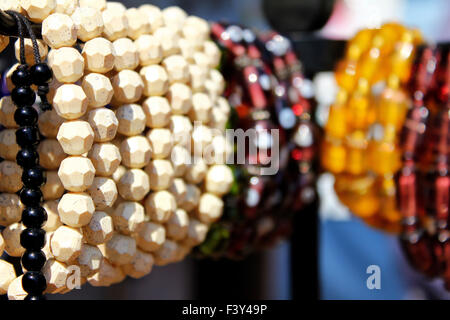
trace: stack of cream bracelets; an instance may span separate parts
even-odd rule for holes
[[[44,227],[46,234],[46,244],[43,250],[47,259],[42,271],[47,281],[46,293],[64,293],[71,290],[65,280],[79,267],[82,285],[87,282],[94,286],[107,286],[122,281],[127,276],[138,278],[150,273],[153,265],[163,265],[181,260],[197,245],[203,242],[211,224],[221,218],[223,206],[222,196],[228,192],[233,181],[231,170],[222,163],[227,146],[224,131],[229,114],[229,104],[221,97],[225,85],[222,75],[215,69],[220,61],[220,51],[209,38],[209,24],[198,17],[188,16],[181,8],[171,7],[161,10],[151,4],[127,10],[121,3],[96,0],[1,0],[0,9],[17,11],[36,23],[42,23],[42,40],[38,40],[40,54],[54,72],[48,98],[53,110],[39,114],[39,130],[43,137],[38,148],[41,166],[47,171],[47,183],[42,187],[48,219]],[[0,238],[0,255],[5,251],[9,256],[20,257],[24,251],[20,243],[22,205],[16,193],[21,189],[21,170],[15,161],[19,148],[15,140],[14,103],[7,95],[0,100],[0,123],[6,128],[0,132],[0,155],[4,160],[0,165],[0,225],[5,227]],[[22,299],[27,295],[10,262],[0,260],[0,294],[8,294],[9,299]],[[32,43],[26,38],[26,59],[33,59]],[[203,159],[201,151],[212,146],[213,159]],[[8,71],[6,81],[10,90],[12,85],[10,77],[18,64]],[[16,57],[19,57],[19,41],[16,42]]]

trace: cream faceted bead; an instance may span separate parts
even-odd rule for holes
[[[168,189],[172,182],[174,174],[174,172],[170,161],[157,159],[152,161],[151,161],[149,165],[144,169],[148,175],[150,179],[150,188],[155,191]]]
[[[117,130],[119,123],[114,112],[112,110],[105,108],[99,108],[90,111],[88,115],[88,121],[92,128],[94,132],[94,142],[105,142],[113,140],[116,136]]]
[[[211,69],[209,72],[209,78],[206,80],[205,85],[207,91],[209,92],[210,96],[215,97],[222,95],[225,89],[225,81],[222,75],[219,71],[215,69]]]
[[[136,104],[127,104],[123,105],[116,110],[116,116],[119,122],[118,131],[121,134],[128,136],[133,136],[138,135],[144,131],[146,124],[146,116],[141,106]]]
[[[96,210],[103,210],[112,207],[117,199],[118,193],[117,187],[115,182],[111,179],[103,177],[95,177],[93,182],[87,191],[91,197],[94,203]]]
[[[128,37],[134,40],[137,39],[140,35],[150,33],[150,24],[148,20],[143,12],[135,8],[131,8],[126,10],[125,14],[127,18],[128,22]]]
[[[151,65],[143,67],[140,71],[140,74],[142,78],[144,86],[144,95],[149,96],[162,96],[167,92],[169,84],[169,80],[168,75],[166,71],[162,66],[155,64],[156,65]]]
[[[205,83],[207,79],[208,73],[208,69],[194,64],[190,64],[189,67],[189,83],[192,88],[193,92],[203,92],[205,89]]]
[[[0,295],[3,295],[7,293],[9,285],[13,282],[16,277],[15,271],[13,265],[6,261],[2,260],[0,260],[0,274],[2,275],[0,278]],[[2,252],[0,249],[0,253]]]
[[[1,35],[0,38],[0,52],[2,52],[9,44],[9,37]]]
[[[161,45],[157,38],[152,35],[147,34],[143,34],[138,37],[134,42],[137,50],[139,61],[141,66],[145,66],[153,64],[158,64],[162,60],[163,56],[162,46]]]
[[[175,178],[172,182],[170,188],[169,186],[169,191],[174,195],[177,205],[181,205],[186,195],[187,189],[184,179],[179,178]]]
[[[100,143],[98,144],[94,144],[89,153],[88,156],[90,158],[95,169],[96,175],[101,176],[107,177],[112,175],[116,170],[119,166],[122,160],[121,152],[120,152],[118,147],[111,143]]]
[[[205,239],[209,229],[208,225],[205,224],[195,219],[191,219],[189,223],[188,231],[186,239],[185,238],[184,243],[190,246],[195,246],[203,242]]]
[[[162,97],[154,96],[156,97],[150,97],[145,100],[142,105],[144,112],[146,116],[146,126],[153,128],[160,128],[164,127],[168,124],[170,120],[171,110],[171,106],[166,98]]]
[[[189,113],[190,118],[194,121],[195,120],[200,121],[203,123],[208,123],[210,119],[211,115],[212,106],[212,102],[209,96],[204,93],[199,92],[192,95],[192,107]]]
[[[132,261],[128,264],[122,266],[122,270],[129,276],[136,279],[141,278],[145,276],[151,272],[154,263],[154,259],[152,254],[142,251],[138,249],[135,256]]]
[[[120,71],[125,69],[129,69],[134,70],[139,64],[139,57],[137,49],[135,43],[131,40],[127,38],[121,38],[114,41],[113,44],[115,59],[115,70]]]
[[[133,259],[136,253],[136,243],[135,239],[129,236],[119,234],[115,233],[111,239],[106,243],[104,256],[112,263],[118,266],[124,265],[130,263]]]
[[[111,215],[113,220],[115,229],[119,232],[125,235],[131,235],[139,231],[139,229],[145,221],[145,209],[140,203],[136,202],[123,202],[117,206],[117,208],[113,211]]]
[[[179,248],[178,243],[171,240],[166,240],[162,245],[154,254],[155,260],[155,264],[159,266],[167,265],[167,264],[175,262],[175,260],[177,257]]]
[[[15,161],[17,153],[20,149],[17,143],[16,142],[16,133],[15,135],[16,130],[14,129],[5,129],[1,131],[0,132],[0,157],[6,159],[6,160]]]
[[[189,73],[188,64],[185,58],[181,55],[171,55],[163,60],[162,64],[166,70],[168,75],[169,81],[171,83],[179,82],[182,83],[186,83],[189,79]]]
[[[126,139],[121,143],[120,148],[120,152],[122,156],[122,163],[126,166],[130,168],[141,168],[147,165],[150,161],[151,156],[152,152],[148,139],[142,136],[134,136]]]
[[[10,161],[6,160],[0,163],[0,192],[15,193],[19,191],[22,187],[22,180],[21,182],[22,171],[21,167],[17,165],[17,163]]]
[[[199,35],[195,36],[203,40],[204,41],[206,41],[210,33],[210,29],[209,25],[207,21],[199,17],[195,16],[190,16],[186,18],[185,23],[185,27],[193,27],[199,31]],[[185,36],[187,36],[186,33]]]
[[[166,57],[173,54],[177,54],[179,51],[179,45],[178,43],[180,38],[177,32],[177,31],[170,27],[161,27],[156,30],[153,34],[157,40],[161,43],[164,58],[165,57]]]
[[[62,224],[59,214],[58,209],[58,201],[54,200],[50,201],[48,201],[44,202],[43,207],[45,210],[47,214],[47,220],[43,227],[42,228],[48,233],[54,231],[59,228]]]
[[[101,12],[97,9],[89,7],[79,7],[74,12],[71,17],[75,24],[77,28],[77,36],[81,41],[85,42],[100,36],[103,31],[103,21]]]
[[[59,82],[66,83],[73,83],[79,80],[83,76],[84,70],[84,60],[82,56],[75,48],[67,47],[62,47],[62,48],[51,50],[48,59],[48,63],[52,70],[55,77]]]
[[[217,135],[213,138],[212,142],[213,150],[213,154],[210,162],[207,158],[208,163],[220,164],[224,164],[229,163],[229,161],[233,159],[234,149],[233,150],[233,145],[230,140],[224,136],[220,135]]]
[[[39,145],[37,150],[39,154],[40,165],[44,168],[48,170],[57,170],[60,166],[61,162],[68,156],[64,152],[59,142],[55,139],[46,139],[41,141]]]
[[[100,11],[102,11],[106,9],[107,5],[107,1],[105,0],[94,0],[96,1],[88,0],[78,0],[79,2],[79,6],[82,7],[89,7],[94,8]]]
[[[230,191],[232,184],[234,180],[232,171],[228,166],[224,165],[215,165],[210,167],[207,173],[205,186],[207,191],[214,194],[220,196],[224,195]]]
[[[186,187],[186,193],[183,201],[180,206],[180,207],[188,212],[190,212],[197,207],[200,198],[201,192],[199,188],[192,184],[187,184]]]
[[[197,50],[201,50],[203,44],[207,38],[208,37],[208,33],[205,34],[205,32],[196,26],[192,24],[188,24],[183,27],[182,32],[183,37],[187,40],[192,43],[193,47]]]
[[[69,226],[76,228],[83,227],[89,223],[95,210],[94,202],[90,195],[86,193],[65,193],[58,204],[58,211],[60,216],[61,222]]]
[[[172,113],[181,115],[188,113],[192,106],[192,92],[189,86],[181,83],[175,83],[170,86],[167,95],[167,97],[170,102],[172,109]]]
[[[0,124],[7,128],[17,128],[18,126],[14,119],[14,115],[16,108],[16,107],[11,98],[11,96],[5,96],[0,99]]]
[[[113,9],[119,12],[120,12],[124,13],[127,9],[121,2],[113,1],[107,1],[105,10]]]
[[[5,246],[5,243],[2,235],[1,234],[0,232],[0,256],[3,255]],[[4,261],[2,260],[0,260],[0,261]]]
[[[76,261],[76,263],[80,268],[81,277],[87,277],[92,275],[96,273],[100,269],[100,265],[103,258],[102,252],[95,246],[90,245],[86,244],[82,244],[81,252]]]
[[[215,195],[208,193],[204,193],[200,198],[197,213],[198,218],[201,222],[209,224],[214,222],[218,220],[222,215],[224,204],[221,198],[220,198]]]
[[[100,211],[95,211],[89,223],[82,228],[83,232],[84,238],[86,242],[92,245],[98,245],[106,242],[110,240],[113,235],[114,231],[114,227],[113,220],[107,213]]]
[[[24,38],[25,59],[27,64],[31,65],[35,64],[34,50],[32,40],[27,38],[25,40]],[[47,56],[48,52],[48,48],[46,43],[42,40],[37,39],[36,41],[38,46],[38,50],[42,60],[44,60]],[[15,45],[14,43],[15,55],[17,61],[20,61],[20,40],[16,40]]]
[[[189,217],[185,210],[178,208],[171,217],[166,224],[166,229],[167,237],[171,239],[179,241],[185,238],[187,234],[188,230],[189,222]]]
[[[150,190],[150,182],[149,177],[147,173],[140,169],[131,169],[126,172],[121,178],[118,184],[118,188],[120,196],[125,200],[134,201],[139,201],[143,200]]]
[[[74,228],[66,226],[60,226],[53,234],[50,245],[51,251],[57,261],[65,263],[72,263],[80,255],[83,242],[83,236],[79,229]]]
[[[169,129],[171,130],[174,144],[179,144],[185,146],[190,144],[191,140],[192,125],[191,121],[187,117],[179,115],[174,115],[170,117]]]
[[[159,28],[163,26],[164,26],[164,22],[162,13],[160,9],[156,6],[149,4],[143,4],[145,5],[141,5],[138,9],[142,12],[143,12],[147,19],[150,24],[150,32],[153,33]]]
[[[217,129],[223,132],[225,131],[227,122],[228,122],[229,117],[217,107],[213,107],[212,111],[211,112],[211,118],[209,124],[209,126],[215,129]]]
[[[68,15],[59,13],[54,13],[45,19],[42,24],[42,35],[43,39],[51,48],[55,49],[63,47],[69,47],[73,46],[76,42],[77,38],[77,32],[76,25]]]
[[[165,8],[162,12],[165,25],[173,28],[180,32],[182,28],[187,17],[187,16],[186,12],[182,9],[178,7],[174,6],[170,6],[170,7]]]
[[[42,135],[48,138],[56,138],[60,126],[64,121],[64,119],[58,115],[54,107],[53,109],[45,112],[39,116],[38,123],[39,130]]]
[[[21,223],[13,223],[6,227],[2,232],[3,240],[4,238],[5,247],[4,249],[9,256],[16,257],[20,257],[26,250],[21,246],[20,241],[20,235],[25,228]]]
[[[55,10],[56,6],[56,0],[20,0],[20,5],[26,12],[31,21],[39,23],[43,21]]]
[[[197,50],[195,41],[191,41],[184,38],[180,38],[179,41],[180,54],[185,58],[188,63],[194,63],[194,54]]]
[[[188,150],[185,148],[179,145],[175,145],[172,149],[171,154],[171,158],[172,166],[174,170],[174,175],[175,177],[179,177],[183,176],[186,171],[187,167],[187,166],[191,161],[191,156]]]
[[[113,41],[117,39],[127,37],[128,20],[125,14],[126,9],[117,7],[107,7],[102,13],[102,17],[104,25],[103,34],[108,40]]]
[[[137,238],[137,244],[140,249],[147,252],[153,252],[157,250],[166,240],[166,232],[165,228],[161,225],[156,223],[150,222],[145,222],[140,229]]]
[[[152,193],[146,198],[145,203],[146,212],[150,217],[151,221],[162,223],[168,221],[177,208],[176,203],[174,196],[170,193],[166,191],[159,191]]]
[[[78,6],[78,0],[56,0],[56,6],[55,11],[56,13],[60,13],[68,15],[72,15],[75,10]]]
[[[12,82],[11,78],[13,73],[17,68],[20,64],[21,63],[17,63],[10,67],[6,73],[5,77],[6,79],[6,85],[9,92],[10,92],[14,89],[15,85]]]
[[[114,49],[112,43],[108,40],[104,38],[98,37],[100,38],[95,38],[86,42],[83,48],[82,53],[85,60],[85,65],[86,69],[92,72],[102,73],[106,73],[114,68]]]
[[[4,0],[0,2],[0,10],[5,11],[10,10],[18,12],[22,14],[26,13],[25,12],[23,8],[21,6],[20,2],[16,0]]]
[[[73,120],[78,118],[85,114],[88,104],[88,100],[83,90],[80,86],[73,84],[65,84],[56,89],[55,95],[53,99],[53,105],[55,109],[59,116],[65,119],[69,120]]]
[[[208,66],[211,68],[215,68],[219,65],[221,57],[221,53],[218,47],[213,41],[209,40],[203,44],[204,50],[205,55],[209,58],[209,61]]]
[[[141,97],[144,90],[144,84],[142,79],[137,72],[130,70],[122,70],[115,75],[112,80],[112,83],[114,91],[114,98],[118,101],[124,103],[132,103],[138,101]]]
[[[24,300],[28,294],[23,288],[22,285],[22,281],[23,275],[21,275],[13,280],[9,285],[7,290],[8,300]]]
[[[116,183],[117,184],[125,173],[126,173],[127,169],[126,167],[120,165],[114,172],[111,176]]]
[[[105,76],[101,74],[97,73],[90,73],[84,77],[81,85],[87,97],[89,102],[89,106],[93,108],[97,108],[102,107],[110,103],[114,93],[112,85],[109,79]]]
[[[194,154],[202,157],[206,154],[212,153],[213,149],[212,143],[213,135],[212,130],[208,127],[204,125],[195,125],[195,126],[192,132],[192,146],[193,146],[192,150]]]
[[[91,186],[95,175],[96,170],[90,159],[83,157],[77,156],[73,156],[67,158],[62,161],[59,169],[58,174],[60,178],[62,183],[67,190],[74,192],[80,192],[84,191]]]
[[[206,162],[203,158],[199,157],[193,157],[191,162],[187,167],[187,169],[184,176],[187,182],[195,184],[197,184],[203,181],[206,175],[208,168]]]
[[[46,182],[42,187],[41,190],[43,194],[44,200],[51,200],[58,199],[63,195],[64,191],[65,191],[63,186],[56,171],[47,171],[46,173],[47,177]]]
[[[44,265],[42,269],[42,273],[43,273],[47,281],[47,288],[45,292],[46,293],[54,294],[59,293],[66,289],[67,281],[70,274],[68,267],[65,263],[58,261],[54,259],[49,259]]]
[[[94,139],[94,133],[90,125],[87,121],[75,120],[63,123],[60,127],[58,132],[57,139],[61,145],[65,153],[71,155],[81,155],[89,151],[93,145]]]
[[[172,139],[172,135],[169,129],[160,128],[150,129],[146,136],[147,136],[152,150],[152,155],[154,159],[163,159],[169,156],[172,149],[173,142]]]
[[[115,266],[106,260],[108,259],[103,259],[101,263],[99,271],[92,276],[87,278],[88,282],[93,286],[109,286],[115,283],[118,283],[124,280],[126,276],[125,274],[119,266]]]
[[[5,193],[0,193],[0,226],[6,227],[21,220],[22,211],[24,207],[20,200],[19,196],[15,194]]]

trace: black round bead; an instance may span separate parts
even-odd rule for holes
[[[17,164],[23,168],[27,168],[37,166],[39,163],[39,155],[37,151],[33,149],[29,148],[24,148],[26,149],[20,149],[17,154],[16,157]]]
[[[27,65],[20,65],[13,73],[11,76],[11,80],[14,85],[18,87],[21,86],[29,86],[32,84],[30,72],[29,71]]]
[[[11,97],[14,103],[18,106],[30,106],[34,104],[36,99],[36,93],[28,86],[19,86],[21,87],[16,87],[12,90],[11,95]]]
[[[26,250],[22,256],[21,261],[24,268],[29,271],[40,271],[44,265],[46,261],[46,257],[44,253],[40,250],[39,251],[35,250]]]
[[[36,85],[44,85],[49,83],[52,79],[53,74],[51,69],[47,64],[43,63],[33,65],[30,69],[31,76],[32,82]]]
[[[32,168],[24,169],[22,173],[22,181],[25,186],[31,188],[38,188],[45,184],[46,180],[46,176],[44,171],[39,167],[36,167]]]
[[[20,127],[20,128],[16,130],[16,141],[18,145],[22,148],[25,148],[31,146],[37,145],[39,142],[39,132],[37,128],[35,127],[29,126],[25,126],[27,127]]]
[[[43,207],[27,207],[23,210],[22,215],[22,222],[25,227],[30,228],[40,228],[44,225],[47,220],[47,214]]]
[[[45,296],[43,295],[30,295],[30,294],[26,296],[24,300],[27,301],[43,301],[47,300]]]
[[[36,189],[26,188],[26,187],[21,190],[19,195],[21,201],[25,206],[30,207],[38,207],[43,200],[43,195],[41,190],[40,189]]]
[[[21,107],[17,108],[14,114],[14,119],[16,123],[20,126],[33,126],[37,123],[38,117],[38,113],[33,107],[29,106],[23,106],[25,107]]]
[[[28,228],[24,230],[23,230],[20,235],[20,242],[23,248],[27,249],[28,250],[39,250],[43,248],[45,244],[45,234],[46,234],[45,230],[37,228]]]
[[[31,272],[27,272],[23,275],[22,282],[22,286],[25,291],[30,294],[35,296],[39,296],[40,295],[45,291],[46,287],[46,280],[44,276],[41,272],[33,271],[29,271]]]

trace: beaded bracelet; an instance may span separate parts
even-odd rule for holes
[[[49,86],[48,100],[54,108],[39,115],[38,126],[43,138],[37,148],[40,166],[47,170],[47,181],[42,188],[45,210],[49,217],[43,228],[46,232],[46,242],[43,251],[48,259],[42,270],[47,282],[46,293],[65,293],[87,282],[94,286],[108,286],[129,277],[140,278],[151,272],[153,265],[164,265],[182,260],[195,246],[203,242],[212,223],[220,219],[224,205],[221,197],[228,192],[233,182],[231,170],[220,159],[224,144],[224,130],[229,111],[228,102],[221,97],[224,89],[224,78],[215,68],[220,60],[220,51],[209,38],[209,25],[204,19],[188,15],[180,8],[170,7],[163,10],[151,5],[127,9],[119,3],[102,1],[44,1],[37,6],[30,1],[12,10],[24,13],[30,20],[42,24],[42,38],[35,47],[27,38],[24,42],[24,57],[28,62],[37,49],[47,61],[55,76]],[[0,150],[8,160],[0,164],[0,225],[5,227],[0,238],[0,249],[12,256],[21,256],[23,249],[18,239],[24,223],[20,218],[23,203],[13,196],[20,181],[20,169],[14,161],[17,148],[7,129],[0,132]],[[0,263],[0,295],[7,292],[10,299],[23,299],[26,295],[19,279],[14,272],[7,274]],[[0,122],[7,128],[16,128],[10,117],[15,108],[9,95],[0,99]],[[13,90],[12,76],[19,65],[15,65],[5,74],[7,91]],[[201,153],[209,149],[217,156],[210,161]],[[76,286],[65,281],[77,277]],[[16,56],[19,57],[20,46],[16,43]]]
[[[416,45],[422,40],[417,32],[396,24],[386,24],[378,30],[362,30],[349,42],[345,59],[339,63],[335,75],[340,90],[337,95],[335,103],[331,106],[328,121],[326,125],[321,157],[323,167],[335,175],[335,189],[341,201],[354,213],[370,225],[387,231],[400,232],[401,216],[396,207],[396,192],[394,175],[400,167],[400,151],[398,147],[398,137],[408,109],[408,100],[403,87],[409,76],[411,62],[414,56]]]
[[[260,145],[256,155],[248,154],[247,165],[232,166],[236,181],[229,196],[226,196],[224,217],[221,221],[213,225],[205,241],[199,248],[198,253],[202,256],[241,258],[257,249],[268,246],[289,235],[294,211],[300,210],[303,205],[313,200],[315,195],[311,161],[315,158],[312,150],[314,133],[310,121],[308,102],[301,95],[299,89],[303,81],[300,64],[293,52],[287,39],[274,33],[256,36],[251,30],[239,26],[214,23],[212,27],[213,36],[224,51],[225,59],[222,68],[228,85],[226,95],[236,114],[230,119],[230,127],[234,128],[279,129],[280,162],[275,176],[266,176],[257,174],[253,165],[249,165],[252,159],[261,159],[259,151],[267,149],[265,145]]]
[[[422,50],[415,68],[415,75],[412,80],[411,93],[414,99],[414,105],[404,126],[403,143],[404,152],[403,159],[403,169],[399,172],[397,181],[399,192],[399,199],[400,209],[403,215],[403,231],[401,239],[405,254],[411,263],[416,269],[430,277],[443,277],[446,288],[450,290],[450,277],[448,271],[450,266],[449,243],[448,209],[450,204],[450,177],[448,169],[450,138],[450,122],[449,118],[450,104],[449,100],[450,80],[450,56],[448,48],[433,48],[427,47]]]

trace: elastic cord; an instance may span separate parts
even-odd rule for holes
[[[20,51],[19,49],[20,55],[20,63],[23,65],[27,64],[26,63],[25,53],[24,38],[24,32],[23,21],[20,14],[16,12],[11,10],[7,10],[6,13],[12,16],[16,21],[18,28],[20,43]]]

